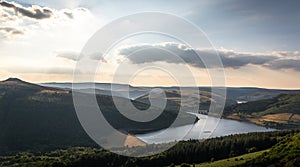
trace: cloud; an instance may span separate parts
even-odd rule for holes
[[[71,19],[75,18],[74,17],[73,13],[69,12],[65,12],[63,13]]]
[[[15,35],[20,35],[24,34],[24,30],[20,30],[16,28],[10,27],[0,27],[0,33],[1,33],[6,37],[12,36]]]
[[[277,57],[272,55],[267,54],[255,53],[242,53],[230,51],[222,50],[217,50],[217,51],[219,54],[223,63],[224,67],[239,68],[250,64],[255,65],[263,65],[267,63],[277,59]]]
[[[93,54],[89,54],[88,57],[93,60],[99,61],[99,60],[103,62],[107,62],[105,58],[104,58],[102,53],[91,53]]]
[[[59,52],[55,52],[56,56],[57,57],[64,58],[69,60],[76,61],[79,59],[80,55],[80,53],[72,51],[57,51]]]
[[[275,51],[277,52],[272,52],[272,54],[276,55],[283,58],[287,57],[292,58],[296,58],[294,59],[300,58],[300,52],[298,51]]]
[[[36,5],[25,5],[19,4],[15,2],[2,1],[0,0],[0,21],[2,28],[0,35],[3,34],[6,38],[8,35],[7,33],[8,31],[10,36],[24,34],[25,31],[21,30],[33,30],[47,28],[49,29],[51,25],[66,25],[70,23],[75,22],[81,19],[87,18],[91,15],[88,9],[80,7],[72,9],[66,9],[56,10],[48,7],[44,7]],[[18,27],[18,31],[14,31],[11,29],[7,29],[7,27]]]
[[[0,10],[0,19],[3,20],[12,21],[16,20],[16,18],[12,16],[8,13],[2,10]]]
[[[56,57],[58,57],[66,59],[73,61],[77,61],[81,59],[81,58],[86,55],[82,55],[78,52],[72,51],[58,51],[54,52],[56,55]],[[89,58],[89,59],[99,61],[99,60],[103,62],[107,62],[106,61],[102,54],[100,53],[93,53],[86,56]]]
[[[159,43],[157,44],[152,44],[134,45],[123,48],[119,50],[119,55],[122,55],[129,60],[134,64],[138,64],[159,62],[163,62],[177,64],[188,64],[195,67],[200,68],[204,68],[208,67],[204,65],[203,60],[210,62],[209,68],[215,68],[219,67],[217,63],[216,64],[212,58],[216,55],[216,51],[219,55],[225,68],[230,68],[237,69],[249,65],[256,65],[266,67],[272,69],[293,69],[300,72],[300,68],[299,64],[300,60],[299,52],[295,51],[295,52],[284,51],[280,52],[262,53],[238,52],[228,50],[224,49],[220,49],[215,51],[208,49],[192,49],[187,46],[181,44],[173,43]],[[199,55],[202,59],[199,58]]]
[[[282,69],[292,69],[298,71],[300,71],[300,60],[290,59],[284,59],[282,60],[278,60],[274,61],[267,65],[265,66],[267,67],[275,70]]]
[[[35,5],[34,5],[30,7],[24,7],[16,3],[12,2],[1,1],[0,4],[1,6],[6,8],[11,9],[15,12],[16,15],[20,15],[25,16],[29,18],[36,19],[45,19],[49,18],[53,15],[53,11],[49,8],[42,7]]]

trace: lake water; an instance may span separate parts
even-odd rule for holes
[[[154,132],[144,134],[136,135],[136,137],[148,143],[162,143],[182,140],[195,139],[203,139],[221,136],[227,136],[227,135],[244,133],[253,132],[262,132],[273,131],[276,129],[267,128],[259,126],[249,123],[226,119],[219,119],[214,117],[198,114],[201,119],[193,125],[188,125],[171,128]]]

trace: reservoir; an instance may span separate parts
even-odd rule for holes
[[[193,125],[188,125],[170,128],[153,132],[143,134],[135,135],[140,139],[149,144],[154,143],[163,143],[182,140],[197,139],[204,139],[222,136],[227,136],[227,135],[244,133],[255,132],[262,132],[273,131],[277,129],[267,128],[250,123],[233,120],[226,119],[222,119],[205,115],[197,114],[201,119]]]

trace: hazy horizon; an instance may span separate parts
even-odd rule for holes
[[[129,85],[135,87],[167,87],[165,88],[172,87],[180,87],[177,85],[136,85],[124,83],[120,83],[102,82],[75,82],[81,84],[88,83],[105,84],[112,84]],[[54,81],[44,82],[32,82],[25,80],[24,80],[21,78],[14,77],[11,77],[1,80],[0,81],[1,82],[5,81],[12,78],[15,79],[19,79],[23,81],[35,84],[70,84],[74,83],[72,81],[68,82],[58,82]],[[268,89],[285,90],[300,90],[300,88],[269,88],[265,87],[247,86],[224,86],[227,88],[251,88]],[[225,87],[223,86],[202,85],[199,85],[195,87],[197,87],[201,88],[202,87]],[[183,87],[194,87],[196,86],[186,85],[180,85]]]

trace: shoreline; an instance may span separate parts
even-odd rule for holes
[[[280,123],[283,122],[282,120],[278,120],[271,119],[267,120],[262,117],[258,117],[251,115],[239,115],[235,113],[236,114],[226,115],[225,115],[221,117],[227,119],[231,120],[234,120],[242,122],[245,122],[257,125],[258,126],[280,130],[289,130],[298,128],[299,126],[298,124],[284,123]],[[272,115],[271,113],[270,115]],[[275,115],[274,113],[273,115]],[[280,122],[278,121],[282,121]]]

